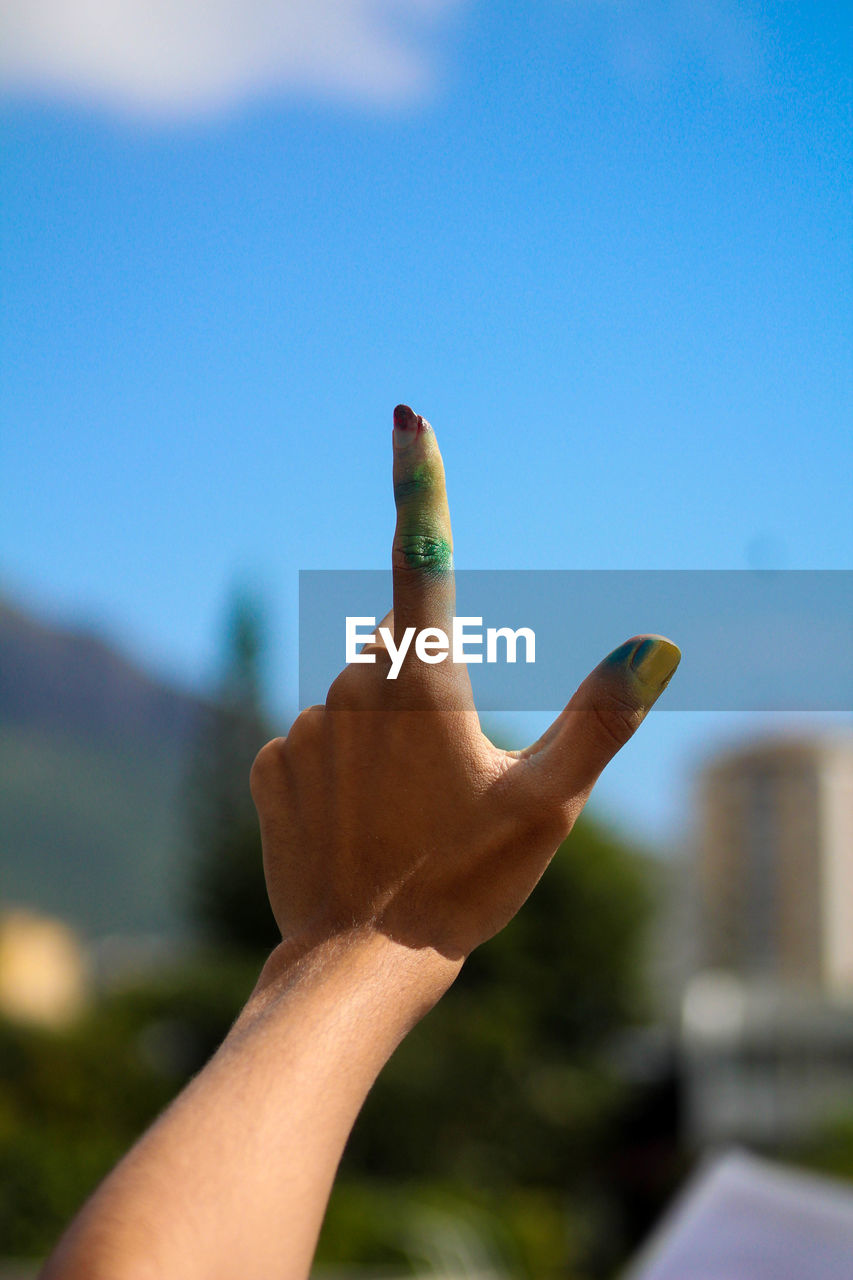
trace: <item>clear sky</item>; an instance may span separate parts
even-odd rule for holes
[[[271,698],[284,714],[295,703],[297,571],[301,568],[383,568],[394,522],[390,480],[390,410],[403,399],[433,421],[445,456],[458,565],[471,568],[849,568],[853,562],[849,6],[817,0],[534,0],[335,0],[144,4],[142,0],[0,0],[5,29],[3,121],[3,590],[54,618],[92,623],[164,675],[200,686],[213,673],[226,594],[236,581],[253,583],[269,604]],[[741,732],[742,720],[673,714],[645,726],[601,792],[618,816],[657,832],[676,821],[675,778],[715,735]],[[539,732],[542,717],[520,719],[520,738]]]

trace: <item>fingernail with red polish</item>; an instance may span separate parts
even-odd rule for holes
[[[400,404],[395,407],[393,416],[394,430],[394,446],[398,451],[409,448],[417,437],[420,421],[418,416],[408,405]]]

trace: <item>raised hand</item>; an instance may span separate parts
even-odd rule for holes
[[[332,684],[325,704],[302,712],[287,735],[262,748],[252,771],[252,788],[260,819],[270,901],[284,937],[313,942],[354,929],[379,932],[411,948],[429,947],[456,962],[504,926],[521,907],[575,821],[602,769],[633,733],[671,678],[681,654],[661,636],[636,636],[619,646],[592,672],[545,735],[525,752],[499,750],[482,732],[473,701],[467,664],[421,662],[410,646],[396,680],[387,679],[391,658],[381,641],[369,647],[374,663],[351,663]],[[397,515],[392,551],[393,611],[384,621],[398,649],[407,628],[451,630],[455,603],[451,531],[443,465],[434,431],[424,419],[402,404],[395,409],[393,473]]]
[[[76,1218],[44,1269],[43,1280],[280,1280],[305,1280],[340,1154],[369,1087],[400,1040],[446,991],[470,951],[505,925],[524,902],[578,815],[600,771],[636,728],[678,665],[678,649],[660,637],[633,637],[592,672],[545,735],[525,752],[504,752],[481,733],[465,665],[407,660],[395,681],[386,680],[390,655],[377,643],[374,663],[352,663],[333,683],[325,705],[302,712],[288,734],[261,749],[250,779],[261,824],[269,896],[284,938],[265,965],[254,991],[218,1052],[111,1173]],[[441,458],[432,428],[406,406],[395,410],[394,465],[397,523],[393,546],[394,608],[386,622],[397,648],[408,627],[450,630],[454,606],[451,533]]]

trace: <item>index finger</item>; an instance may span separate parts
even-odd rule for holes
[[[398,644],[406,628],[414,626],[417,632],[427,627],[439,628],[450,634],[455,601],[452,553],[452,537],[443,463],[434,433],[429,423],[405,404],[394,409],[394,458],[393,475],[397,520],[392,551],[394,640]]]

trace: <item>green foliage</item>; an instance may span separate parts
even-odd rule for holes
[[[463,1218],[466,1204],[475,1204],[502,1232],[499,1256],[512,1273],[538,1278],[570,1274],[610,1228],[606,1167],[625,1087],[607,1066],[607,1051],[615,1034],[642,1015],[641,959],[650,903],[645,863],[590,820],[581,821],[518,916],[503,932],[472,954],[448,995],[406,1039],[379,1078],[356,1125],[343,1161],[344,1188],[334,1194],[319,1257],[331,1262],[343,1257],[341,1243],[353,1248],[352,1203],[385,1204],[385,1211],[363,1211],[356,1255],[379,1263],[391,1247],[398,1262],[414,1257],[400,1245],[400,1225],[414,1210],[387,1201],[387,1187],[396,1185],[418,1205],[425,1188],[448,1187]]]
[[[148,978],[101,999],[86,1016],[65,1031],[50,1031],[0,1020],[0,1255],[35,1256],[45,1254],[91,1190],[219,1044],[257,977],[257,966],[199,958],[192,963]]]
[[[641,862],[589,821],[580,823],[519,915],[503,932],[472,954],[450,992],[400,1047],[378,1081],[355,1128],[345,1167],[378,1176],[449,1176],[476,1185],[565,1185],[582,1177],[618,1096],[618,1087],[601,1060],[612,1034],[639,1013],[639,962],[648,907]]]
[[[271,735],[262,707],[259,666],[262,649],[262,630],[258,608],[246,597],[238,594],[231,603],[221,684],[216,700],[209,705],[200,724],[188,773],[187,796],[187,826],[191,851],[192,871],[189,894],[191,914],[206,940],[229,948],[259,955],[280,940],[266,896],[258,821],[249,790],[249,774],[256,752]]]
[[[835,1112],[826,1117],[808,1141],[802,1143],[786,1154],[793,1160],[818,1172],[853,1183],[853,1108]]]
[[[64,1036],[0,1023],[0,1188],[0,1249],[22,1255],[44,1251],[79,1204],[168,1095],[168,1090],[140,1063],[133,1044],[106,1025],[96,1029],[88,1024]]]
[[[512,926],[472,955],[451,992],[401,1046],[373,1089],[345,1156],[342,1181],[334,1193],[319,1255],[320,1262],[420,1268],[448,1249],[538,1279],[581,1276],[588,1249],[608,1227],[605,1170],[612,1119],[622,1091],[602,1059],[610,1037],[638,1009],[637,962],[646,907],[642,863],[589,821],[580,825]],[[220,1043],[257,977],[257,961],[228,959],[221,948],[105,995],[79,1024],[60,1034],[0,1023],[0,1250],[21,1256],[46,1252],[85,1196]]]
[[[325,1266],[391,1268],[394,1274],[467,1274],[489,1273],[532,1276],[539,1280],[572,1280],[580,1274],[575,1268],[576,1240],[584,1235],[557,1192],[516,1188],[498,1193],[439,1181],[428,1183],[342,1180],[335,1184],[318,1248],[318,1263]]]
[[[592,820],[583,818],[514,922],[470,957],[452,990],[403,1043],[375,1085],[351,1137],[317,1255],[326,1264],[385,1266],[420,1271],[445,1264],[547,1280],[575,1280],[610,1226],[606,1169],[624,1088],[606,1063],[613,1036],[642,1014],[642,940],[650,903],[644,863]],[[262,708],[259,668],[263,636],[256,608],[240,596],[232,603],[221,687],[199,731],[186,789],[187,825],[192,851],[191,909],[211,952],[103,997],[84,1019],[63,1034],[0,1024],[0,1251],[22,1255],[45,1253],[87,1193],[218,1046],[257,976],[259,957],[279,939],[264,888],[258,823],[247,782],[253,757],[270,734]]]

